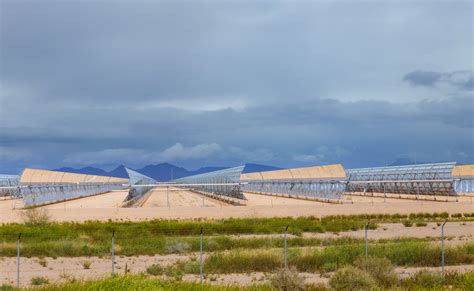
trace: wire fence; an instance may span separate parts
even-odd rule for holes
[[[9,275],[16,273],[16,285],[20,288],[20,274],[25,273],[46,274],[52,270],[46,269],[35,269],[30,267],[22,268],[22,244],[28,236],[32,237],[34,233],[19,233],[16,241],[17,247],[16,266],[16,270],[10,269],[2,270],[2,273]],[[109,233],[110,235],[108,239],[110,246],[110,264],[108,267],[103,265],[98,266],[94,266],[94,270],[110,270],[111,275],[116,275],[116,243],[125,238],[137,237],[140,233],[145,234],[153,233],[153,231],[148,231],[134,232],[130,234],[121,234],[112,228]],[[180,233],[184,233],[199,240],[199,278],[201,282],[204,280],[204,266],[205,262],[203,258],[205,254],[204,251],[206,242],[204,238],[208,232],[211,237],[216,228],[211,227],[207,228],[201,227],[196,234],[196,227],[182,228]],[[283,269],[286,271],[288,267],[288,236],[292,226],[288,225],[282,229],[280,233],[274,235],[273,239],[281,239],[282,245],[281,254],[283,262]],[[440,225],[441,230],[440,234],[441,246],[440,262],[442,270],[443,277],[445,273],[445,227],[447,219]],[[364,257],[370,256],[370,221],[367,221],[363,227],[364,235]],[[77,272],[88,268],[68,267],[59,268],[62,271],[72,271]],[[47,237],[51,240],[64,238],[64,234],[52,234]],[[160,235],[177,234],[176,229],[172,232],[160,231],[156,230]],[[337,268],[339,267],[339,258],[335,259]],[[25,247],[31,247],[31,244]]]

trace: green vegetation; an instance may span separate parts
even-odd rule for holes
[[[84,260],[86,261],[82,261],[82,263],[81,263],[84,269],[90,269],[92,262],[88,260]]]
[[[283,257],[279,250],[272,250],[255,251],[245,250],[235,250],[223,253],[213,253],[204,262],[206,273],[235,273],[258,272],[270,272],[279,268],[283,265]],[[352,245],[330,246],[323,248],[309,248],[305,249],[289,248],[288,265],[296,267],[299,271],[310,272],[321,272],[334,271],[337,265],[353,264],[356,260],[364,254],[364,244],[353,244]],[[440,266],[440,247],[424,242],[404,242],[398,243],[390,242],[373,245],[369,247],[370,256],[380,258],[385,257],[398,266]],[[449,247],[445,248],[445,261],[447,265],[470,264],[474,263],[474,242],[463,246]],[[197,262],[189,262],[188,271],[198,273]]]
[[[44,225],[50,223],[50,217],[46,209],[40,208],[27,208],[23,213],[22,211],[21,217],[25,225],[30,226],[35,226]]]
[[[271,286],[278,290],[291,291],[305,290],[304,282],[304,278],[299,275],[297,270],[293,267],[286,270],[282,269],[278,271],[271,277],[270,282]]]
[[[31,278],[31,285],[37,286],[42,285],[49,284],[49,280],[47,278],[39,276],[38,276]]]
[[[413,222],[409,220],[404,220],[403,223],[404,226],[407,227],[412,227],[413,226]]]
[[[359,257],[353,264],[358,268],[366,272],[376,281],[377,285],[387,289],[397,284],[399,280],[394,268],[390,261],[386,258],[368,257]]]
[[[462,274],[457,272],[447,272],[445,275],[444,280],[441,274],[437,272],[433,272],[426,270],[420,270],[413,275],[401,281],[401,286],[406,289],[411,290],[445,290],[447,286],[450,286],[450,289],[461,290],[474,290],[474,271]]]
[[[288,270],[285,274],[281,269],[270,278],[270,282],[259,285],[244,286],[232,285],[215,285],[186,282],[147,276],[142,274],[138,275],[114,276],[97,280],[79,281],[74,280],[66,283],[59,283],[47,284],[42,277],[40,286],[36,285],[30,289],[34,290],[57,291],[61,290],[157,290],[236,290],[262,291],[277,290],[302,290],[303,285],[305,290],[312,290],[325,291],[331,288],[337,290],[451,290],[474,290],[474,270],[467,273],[447,272],[443,280],[440,273],[422,270],[388,288],[374,279],[374,273],[349,265],[338,270],[331,278],[328,287],[324,284],[312,284],[304,285],[299,274],[293,269]],[[1,285],[0,290],[10,291],[19,289],[9,285]]]
[[[110,251],[111,234],[114,229],[117,255],[146,255],[193,252],[198,250],[198,235],[202,226],[205,234],[205,251],[219,251],[240,248],[247,248],[251,249],[281,247],[283,242],[280,237],[267,238],[258,237],[250,238],[237,237],[244,234],[281,234],[287,225],[289,225],[289,233],[297,236],[305,232],[329,232],[340,233],[352,230],[361,230],[370,218],[371,223],[368,228],[375,229],[380,222],[397,222],[408,221],[409,216],[413,217],[420,221],[422,218],[437,222],[442,221],[447,214],[442,213],[424,214],[408,215],[394,214],[338,216],[330,216],[322,218],[311,217],[291,218],[253,218],[210,220],[158,220],[139,222],[106,222],[90,221],[83,223],[50,223],[6,224],[0,225],[0,256],[16,256],[16,241],[19,233],[22,233],[22,255],[27,257],[36,256],[56,257],[61,256],[100,256],[107,255]],[[297,237],[291,237],[288,243],[293,246],[314,246],[331,244],[356,243],[360,241],[356,239],[332,240],[325,240]],[[474,220],[474,218],[464,216],[457,221]]]
[[[141,275],[129,275],[127,276],[118,276],[92,281],[80,281],[72,283],[56,284],[52,284],[41,288],[37,288],[34,290],[55,291],[95,290],[186,290],[203,291],[207,290],[216,291],[238,291],[242,290],[257,291],[273,290],[270,286],[264,285],[256,285],[243,288],[236,285],[222,286],[185,282],[178,282],[170,280],[164,280],[157,278],[152,278]]]
[[[376,284],[375,280],[366,272],[360,269],[356,268],[352,266],[347,266],[337,271],[330,279],[329,284],[333,289],[338,290],[370,290],[377,285]]]

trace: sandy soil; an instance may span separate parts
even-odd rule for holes
[[[72,200],[53,204],[42,207],[48,209],[60,209],[64,210],[64,208],[68,209],[87,208],[116,208],[121,206],[123,201],[127,195],[127,191],[114,191],[103,194]]]
[[[64,257],[54,258],[44,258],[46,265],[44,266],[39,263],[41,259],[35,258],[21,258],[20,261],[21,270],[20,275],[20,286],[29,286],[32,278],[38,276],[45,277],[51,282],[59,282],[73,279],[95,279],[105,277],[111,274],[111,258],[85,257],[68,258]],[[171,255],[164,256],[147,256],[125,257],[116,257],[115,274],[124,274],[126,267],[129,273],[138,273],[145,272],[147,267],[153,264],[159,264],[165,266],[175,263],[179,260],[189,259],[189,256]],[[245,274],[226,274],[218,275],[210,274],[205,277],[206,282],[216,284],[233,284],[248,285],[254,283],[266,283],[272,274],[258,273],[247,273]],[[0,258],[0,266],[2,271],[0,277],[0,284],[7,284],[14,285],[16,282],[16,258]],[[300,273],[305,279],[305,283],[327,283],[327,276],[323,276],[315,273]],[[460,266],[447,266],[445,270],[453,270],[464,272],[472,270],[473,265],[462,265]],[[412,274],[421,268],[396,268],[397,272],[404,277]],[[187,281],[199,281],[199,276],[188,274],[182,278]],[[84,269],[84,262],[90,262],[90,269]],[[441,268],[428,268],[439,272]]]
[[[164,196],[157,195],[148,203],[158,205],[157,207],[128,208],[117,208],[117,203],[126,196],[126,191],[119,191],[46,206],[53,220],[60,221],[111,220],[130,220],[135,221],[162,218],[190,219],[199,218],[260,217],[273,217],[322,216],[344,214],[386,213],[390,214],[401,213],[433,212],[466,213],[474,213],[474,205],[471,197],[460,197],[458,202],[447,202],[421,201],[364,197],[348,197],[343,204],[333,204],[245,193],[249,205],[241,206],[223,205],[212,199],[208,199],[203,208],[200,195],[187,191],[181,191],[178,196],[171,195],[173,200],[168,208],[160,199]],[[13,222],[21,222],[20,212],[24,210],[13,209],[22,205],[21,200],[5,200],[0,202],[0,223]],[[195,205],[186,205],[185,200]]]
[[[183,206],[192,207],[216,207],[221,204],[217,200],[211,199],[203,195],[200,195],[194,192],[178,190],[177,188],[172,188],[168,191],[165,189],[161,189],[153,190],[150,196],[143,205],[142,207],[146,208],[153,207],[168,207],[168,202],[170,207],[185,207]]]

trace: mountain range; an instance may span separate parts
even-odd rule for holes
[[[148,165],[138,169],[132,169],[138,172],[150,177],[158,181],[169,181],[173,179],[215,171],[228,168],[230,167],[202,167],[193,171],[168,163],[160,163],[162,164]],[[88,174],[103,176],[111,176],[115,177],[128,178],[124,165],[121,165],[110,171],[106,171],[102,169],[90,166],[78,169],[67,167],[60,168],[54,170],[73,173]],[[282,168],[267,165],[253,164],[246,164],[243,173],[277,170]]]

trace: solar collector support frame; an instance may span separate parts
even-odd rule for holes
[[[249,181],[243,187],[244,191],[270,195],[283,196],[291,198],[307,199],[328,202],[340,202],[346,187],[346,181],[343,179],[319,179],[297,180],[283,179],[281,180],[271,180],[267,181],[263,180],[259,181]]]
[[[383,193],[412,195],[416,198],[429,195],[434,197],[439,196],[457,196],[454,185],[454,180],[452,173],[454,167],[456,163],[442,163],[384,167],[353,169],[347,170],[348,177],[347,192],[352,193]]]
[[[18,197],[20,194],[18,187],[19,185],[19,181],[20,177],[17,175],[0,175],[0,188],[0,197],[5,196],[9,196]]]
[[[240,176],[244,168],[244,166],[237,167],[191,176],[173,180],[174,182],[182,184],[200,184],[202,185],[189,186],[190,189],[197,192],[202,192],[218,196],[223,196],[240,199],[246,199],[242,192],[240,181]]]
[[[105,193],[110,191],[123,189],[122,183],[87,183],[75,184],[71,183],[57,184],[51,184],[45,183],[43,184],[35,184],[19,187],[25,205],[33,205],[53,203],[72,199],[90,196]]]
[[[148,186],[140,187],[136,185],[151,185],[156,183],[157,181],[152,178],[135,171],[125,167],[125,169],[129,177],[129,182],[130,188],[127,197],[124,199],[123,206],[128,207],[135,206],[137,202],[141,199],[155,187],[153,186]]]

